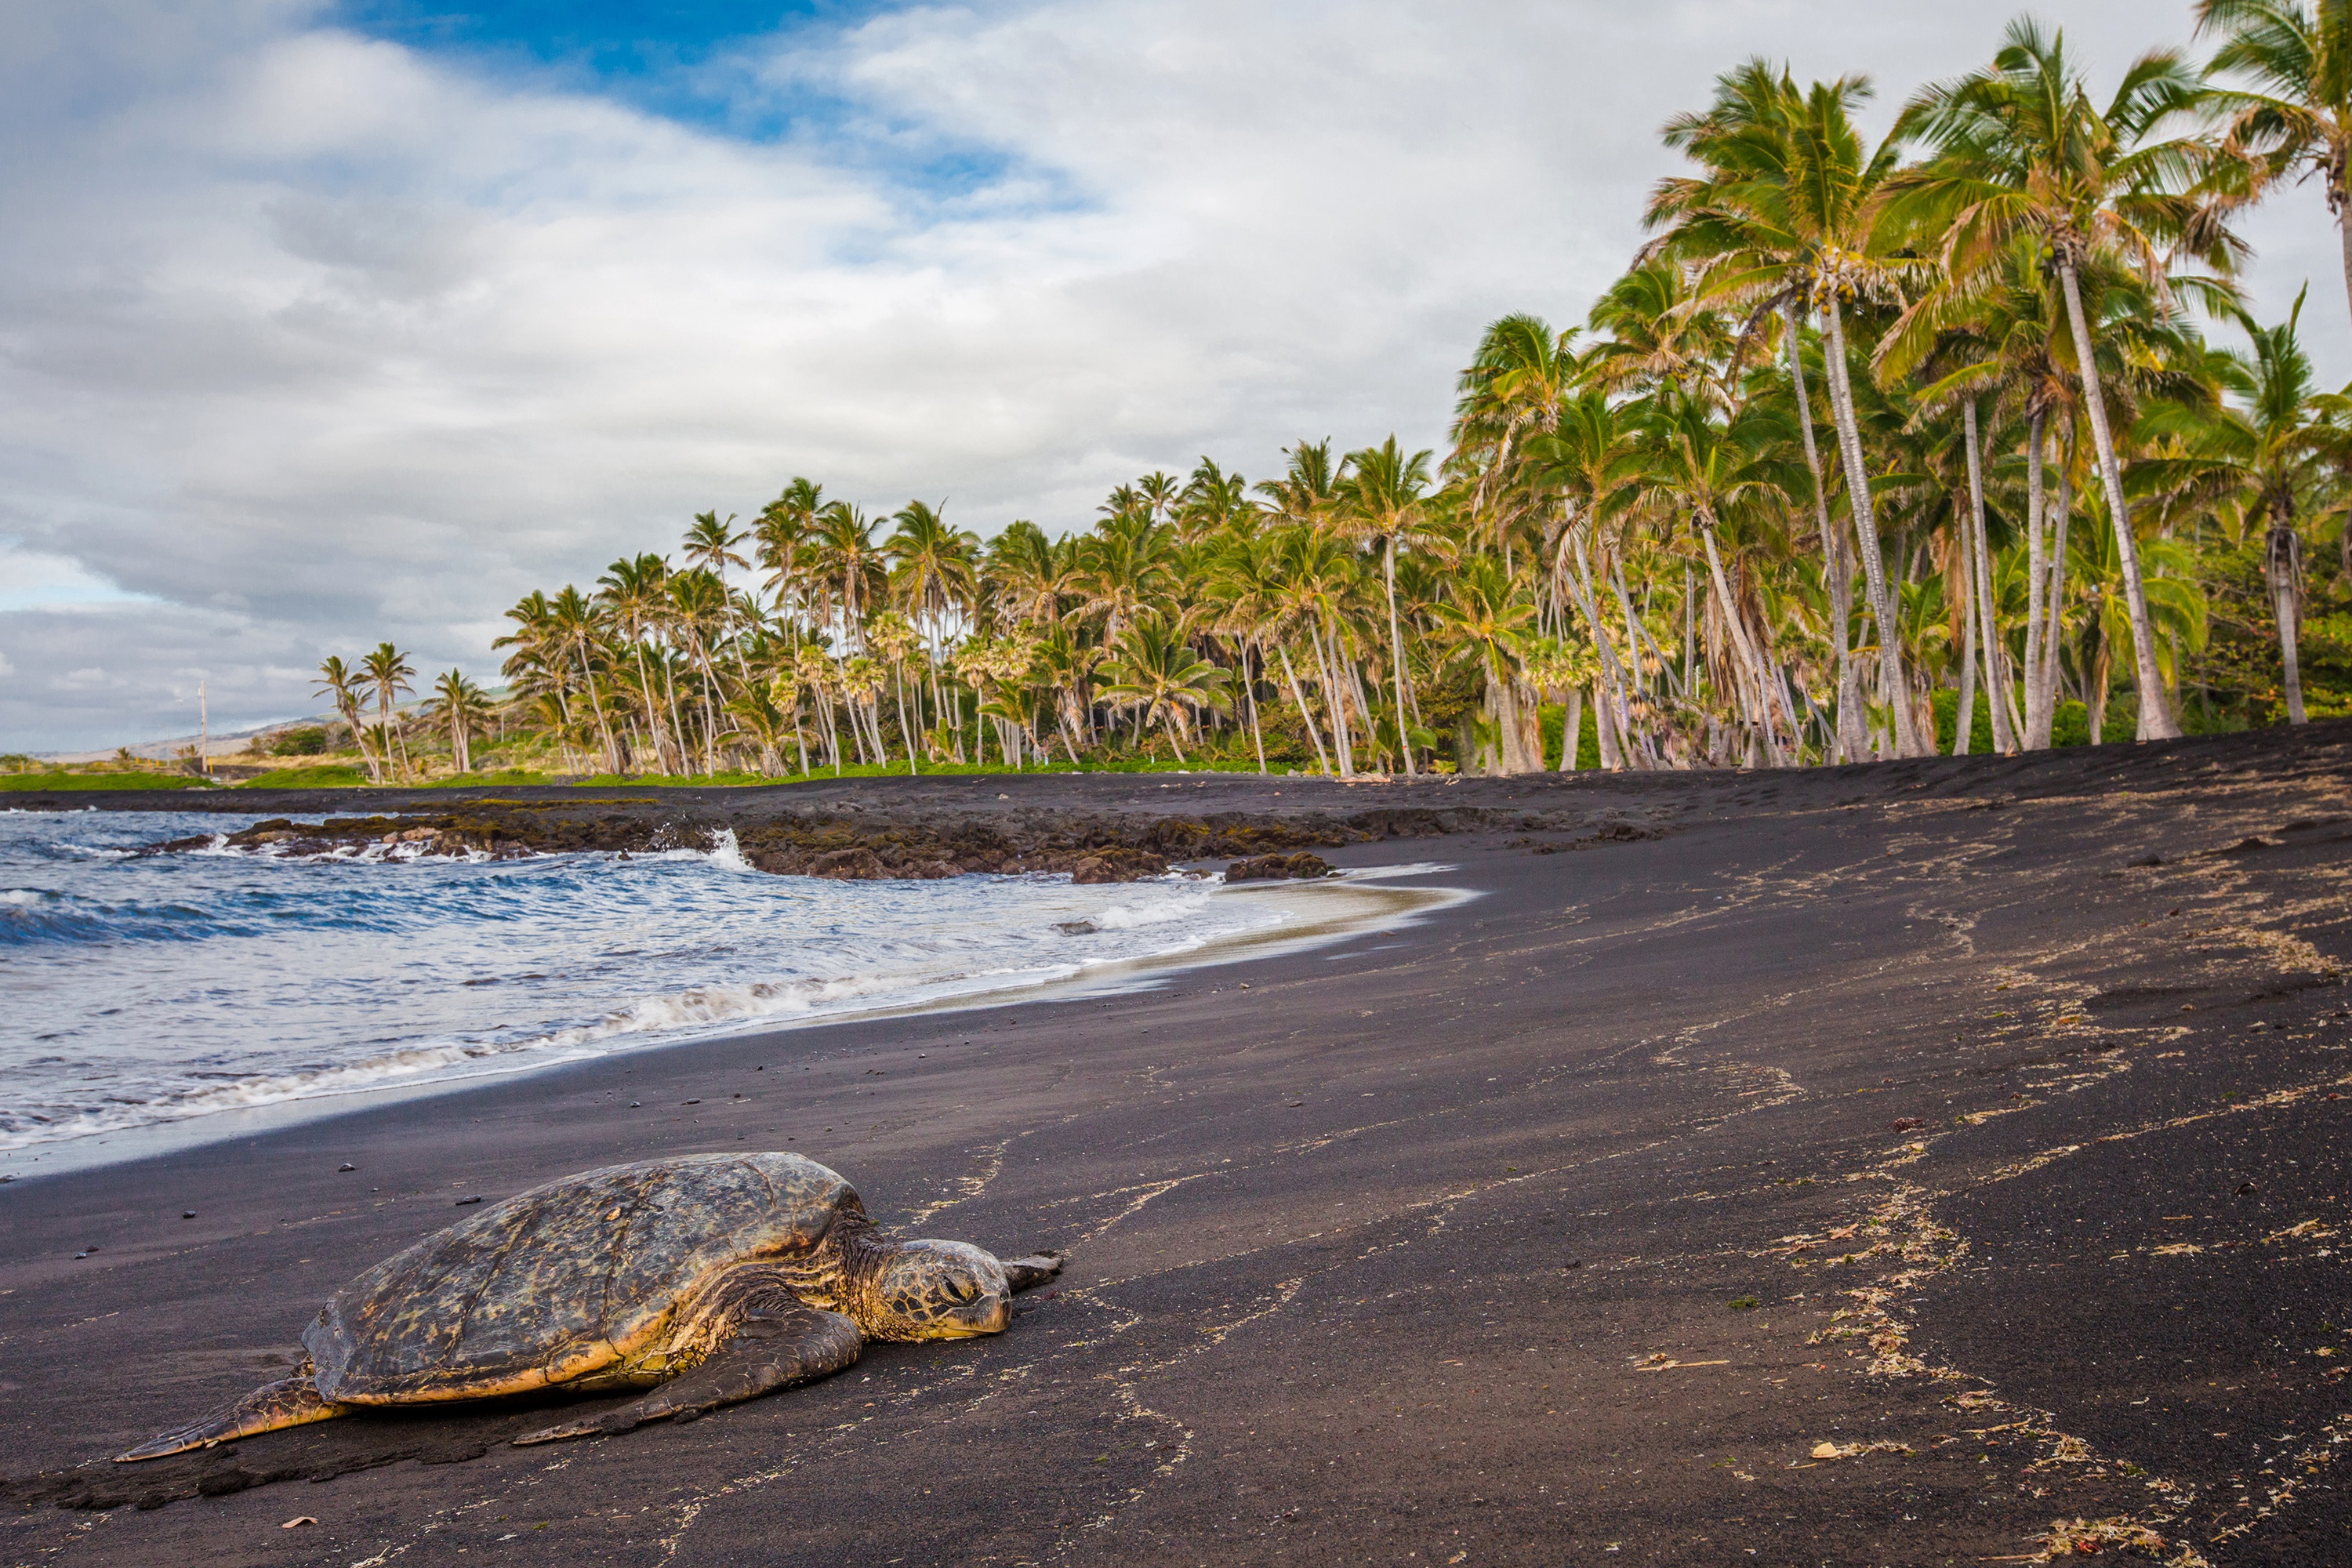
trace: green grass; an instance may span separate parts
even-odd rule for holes
[[[323,765],[275,769],[235,786],[243,789],[274,789],[341,787],[362,785],[368,782],[362,769],[354,766],[329,764]]]
[[[84,773],[60,771],[0,775],[0,792],[47,792],[154,789],[173,790],[205,787],[206,781],[190,775],[137,772]]]
[[[430,788],[471,787],[485,784],[530,786],[546,784],[555,776],[541,771],[511,767],[480,771],[433,779],[419,786]]]
[[[1016,769],[999,763],[923,763],[919,773],[921,777],[1012,777],[1038,774],[1179,773],[1255,773],[1255,760],[1198,757],[1184,764],[1171,759],[1123,759],[1076,767],[1062,760],[1049,765]],[[701,775],[640,775],[596,774],[577,781],[583,787],[611,787],[627,785],[674,787],[723,787],[770,786],[824,782],[834,780],[908,776],[908,766],[903,758],[889,764],[845,764],[837,775],[829,766],[803,774],[793,773],[771,777],[741,771]],[[471,780],[452,778],[440,784],[465,784]],[[1285,770],[1270,763],[1270,771],[1278,774]]]
[[[849,779],[908,776],[907,763],[902,759],[888,764],[845,764],[837,775],[831,768],[772,776],[743,771],[692,775],[673,775],[599,773],[571,778],[572,787],[601,789],[622,787],[764,787]],[[1008,777],[1043,773],[1255,773],[1255,760],[1197,756],[1185,764],[1161,758],[1129,758],[1076,767],[1063,760],[1048,766],[1016,769],[1002,764],[921,763],[919,777]],[[359,766],[330,764],[273,770],[235,787],[260,789],[356,787],[369,783]],[[435,778],[416,784],[396,783],[394,787],[448,788],[515,787],[554,784],[561,775],[523,768],[505,768]],[[1269,763],[1270,772],[1278,776],[1287,771],[1282,763]]]

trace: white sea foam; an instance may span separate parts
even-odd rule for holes
[[[595,852],[509,860],[427,854],[417,842],[341,847],[328,854],[244,853],[225,841],[249,820],[177,814],[75,816],[70,841],[58,818],[25,814],[0,817],[0,907],[24,911],[0,922],[0,989],[11,1001],[0,1047],[0,1150],[21,1157],[61,1140],[534,1067],[702,1036],[999,995],[1197,952],[1213,942],[1283,930],[1297,911],[1284,898],[1177,877],[1108,887],[1075,887],[1066,878],[970,876],[927,882],[842,883],[756,873],[730,833],[704,848],[622,858]],[[131,855],[136,845],[205,834],[210,844],[194,855]]]

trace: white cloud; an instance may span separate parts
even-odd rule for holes
[[[738,142],[543,83],[499,78],[320,26],[316,4],[58,4],[0,18],[0,623],[30,676],[0,693],[0,745],[100,745],[184,726],[173,669],[208,667],[220,725],[301,710],[316,658],[394,637],[426,664],[488,673],[500,610],[530,587],[587,579],[620,551],[665,546],[693,510],[752,511],[796,472],[883,510],[920,494],[984,531],[1022,515],[1057,528],[1084,521],[1110,483],[1208,454],[1260,475],[1297,436],[1440,442],[1455,369],[1482,322],[1513,308],[1575,318],[1634,246],[1640,192],[1670,164],[1654,131],[1748,52],[1789,54],[1800,73],[1873,70],[1889,95],[1990,55],[1999,23],[1979,12],[1859,0],[1688,0],[1662,6],[1154,4],[1128,0],[916,10],[759,44],[716,68],[756,110],[819,95],[845,108],[779,144]],[[2325,211],[2296,196],[2261,218],[2278,275],[2318,278],[2313,336],[2342,331]],[[2153,38],[2141,5],[2083,0],[2052,8],[2110,68]],[[64,615],[16,577],[20,560],[154,605]],[[27,695],[95,665],[120,683],[69,709]]]

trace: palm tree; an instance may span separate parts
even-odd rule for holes
[[[1788,502],[1796,478],[1786,458],[1788,430],[1775,414],[1752,403],[1724,418],[1696,396],[1667,396],[1657,399],[1645,425],[1651,464],[1650,503],[1669,512],[1686,511],[1702,545],[1708,575],[1740,672],[1740,707],[1748,710],[1768,761],[1777,767],[1799,743],[1801,731],[1789,700],[1784,674],[1765,649],[1727,574],[1717,538],[1727,520]],[[1896,691],[1889,701],[1908,706],[1908,691]],[[1777,731],[1785,720],[1789,746],[1784,749]]]
[[[331,656],[322,662],[314,689],[318,694],[331,695],[338,710],[350,729],[373,783],[383,783],[383,773],[376,757],[366,743],[360,710],[370,691],[365,675],[348,667],[340,656]]]
[[[710,650],[713,635],[726,637],[734,602],[720,576],[700,566],[668,576],[668,625],[685,639],[685,651],[702,676],[703,747],[705,772],[716,772],[717,717],[712,701],[721,684]]]
[[[2311,362],[2297,335],[2304,294],[2300,292],[2286,321],[2265,330],[2241,310],[2237,319],[2251,341],[2251,354],[2223,361],[2223,375],[2239,405],[2212,411],[2169,407],[2150,418],[2151,434],[2179,436],[2183,456],[2149,463],[2152,478],[2178,477],[2194,503],[2234,502],[2248,520],[2267,520],[2263,552],[2267,589],[2280,640],[2284,690],[2290,724],[2306,722],[2298,647],[2301,544],[2297,522],[2329,497],[2336,477],[2352,456],[2352,397],[2318,393]]]
[[[763,584],[772,594],[777,610],[792,617],[795,626],[805,626],[800,578],[806,566],[804,549],[817,512],[824,506],[821,488],[809,479],[795,477],[777,499],[766,505],[753,529],[756,562],[766,574]]]
[[[825,504],[815,514],[808,546],[814,583],[820,594],[820,612],[835,619],[845,647],[855,653],[862,645],[862,627],[865,616],[887,587],[887,557],[873,537],[874,524],[859,508],[841,500]]]
[[[1148,507],[1139,505],[1114,512],[1083,545],[1073,584],[1080,599],[1080,614],[1102,619],[1104,644],[1116,643],[1126,626],[1156,612],[1172,597],[1180,583],[1175,569],[1175,530],[1155,521]]]
[[[2352,6],[2340,0],[2321,0],[2313,7],[2294,0],[2198,0],[2197,32],[2220,34],[2223,41],[2206,68],[2208,78],[2237,78],[2247,88],[2219,91],[2213,101],[2229,115],[2229,146],[2252,175],[2251,195],[2256,195],[2289,177],[2320,176],[2327,205],[2337,224],[2347,296],[2352,294],[2352,216],[2347,210],[2347,167],[2352,165]]]
[[[394,723],[394,714],[398,696],[413,691],[407,680],[416,673],[407,656],[386,640],[362,658],[362,666],[379,708],[379,726],[387,757],[398,738]],[[401,751],[405,764],[404,747]]]
[[[549,626],[560,648],[577,660],[590,706],[596,718],[609,771],[617,773],[623,771],[623,764],[595,678],[592,652],[601,647],[604,632],[603,617],[596,605],[568,584],[549,605]]]
[[[1203,709],[1220,712],[1227,711],[1230,673],[1199,656],[1171,625],[1157,616],[1134,621],[1117,640],[1103,668],[1102,695],[1117,705],[1136,710],[1139,733],[1157,721],[1163,724],[1180,763],[1187,762],[1178,726]]]
[[[919,773],[917,758],[917,725],[910,724],[908,715],[905,662],[922,643],[915,627],[905,616],[892,610],[871,616],[867,627],[867,646],[891,670],[900,732],[908,747],[910,774]]]
[[[2195,187],[2212,164],[2210,144],[2196,135],[2167,137],[2161,133],[2206,105],[2204,87],[2176,51],[2156,50],[2136,60],[2105,110],[2095,106],[2059,34],[2024,18],[2011,23],[1991,68],[1926,89],[1904,110],[1895,134],[1922,139],[1936,150],[1932,162],[1891,181],[1885,208],[1895,227],[1940,236],[1941,266],[1955,279],[2000,272],[2016,237],[2032,233],[2046,243],[2064,300],[2130,619],[2139,699],[2138,739],[2175,738],[2181,732],[2167,700],[2124,484],[2081,286],[2081,271],[2093,256],[2117,258],[2162,287],[2169,260],[2192,257],[2221,275],[2231,269],[2242,247],[2221,222],[2221,204]]]
[[[673,688],[670,703],[670,727],[665,731],[646,662],[646,638],[669,622],[668,563],[658,555],[647,552],[616,559],[598,579],[597,605],[610,616],[614,627],[630,648],[637,672],[638,693],[646,713],[658,772],[688,772],[683,730],[677,719]],[[675,743],[675,766],[667,755],[666,741]]]
[[[1800,310],[1821,316],[1827,333],[1822,362],[1873,621],[1879,626],[1880,689],[1894,710],[1895,750],[1907,757],[1928,750],[1910,719],[1893,593],[1887,577],[1852,389],[1844,313],[1849,303],[1894,300],[1907,265],[1873,215],[1873,205],[1898,164],[1901,135],[1868,146],[1852,117],[1874,91],[1866,77],[1845,77],[1800,91],[1790,76],[1753,59],[1720,79],[1710,110],[1668,122],[1665,139],[1706,167],[1706,176],[1663,181],[1652,195],[1647,222],[1671,226],[1658,244],[1663,252],[1706,262],[1707,272],[1690,307],[1710,303],[1780,315],[1801,429],[1813,469],[1815,507],[1840,651],[1840,726],[1847,748],[1858,741],[1858,708],[1844,646],[1848,572],[1830,517],[1811,433],[1798,333]]]
[[[483,690],[458,670],[452,669],[442,674],[435,682],[431,716],[448,726],[453,761],[457,773],[471,772],[470,739],[490,710]]]
[[[1381,447],[1360,449],[1346,458],[1340,526],[1345,536],[1374,543],[1381,547],[1392,659],[1392,679],[1400,751],[1407,776],[1415,773],[1406,715],[1407,668],[1395,595],[1396,550],[1420,525],[1423,502],[1431,488],[1430,450],[1404,455],[1392,433]]]
[[[1560,514],[1549,567],[1549,582],[1555,602],[1571,598],[1586,618],[1587,630],[1600,660],[1600,678],[1595,683],[1595,726],[1604,768],[1637,765],[1628,730],[1631,679],[1613,646],[1594,591],[1592,553],[1601,541],[1601,527],[1616,519],[1637,496],[1645,469],[1636,409],[1612,402],[1601,389],[1584,388],[1561,406],[1553,429],[1529,437],[1526,444],[1528,489],[1558,507]]]
[[[1492,741],[1482,740],[1478,749],[1490,773],[1511,773],[1543,771],[1540,745],[1528,756],[1528,733],[1532,727],[1519,700],[1521,645],[1535,616],[1535,607],[1523,582],[1513,577],[1496,556],[1483,553],[1471,557],[1452,578],[1449,599],[1433,609],[1455,658],[1475,659],[1485,681],[1484,716],[1492,732]]]

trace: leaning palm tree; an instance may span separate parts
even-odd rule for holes
[[[1163,725],[1180,763],[1187,762],[1179,726],[1202,709],[1223,713],[1229,708],[1230,673],[1199,656],[1170,623],[1155,616],[1133,621],[1114,645],[1102,670],[1101,695],[1115,705],[1136,710],[1139,734],[1157,721]]]
[[[2236,79],[2246,86],[2221,90],[2213,101],[2229,115],[2229,147],[2252,176],[2248,195],[2257,195],[2285,179],[2320,177],[2330,213],[2337,223],[2347,295],[2352,295],[2352,213],[2347,213],[2347,165],[2352,163],[2352,6],[2340,0],[2321,0],[2314,6],[2294,0],[2199,0],[2196,14],[2199,33],[2218,33],[2222,42],[2206,68],[2209,79]]]
[[[318,694],[331,696],[338,712],[350,729],[373,783],[383,783],[383,772],[376,756],[367,744],[360,709],[368,697],[367,676],[348,667],[340,656],[331,656],[320,664],[315,689]]]
[[[2166,134],[2202,111],[2208,101],[2202,83],[2177,51],[2155,50],[2136,61],[2105,107],[2096,106],[2060,34],[2022,18],[2011,24],[1991,67],[1922,91],[1899,119],[1895,134],[1923,140],[1935,150],[1931,162],[1890,181],[1884,211],[1896,230],[1937,239],[1945,273],[1955,279],[2000,274],[2018,237],[2032,234],[2046,243],[2063,291],[2130,621],[2138,694],[2138,739],[2173,738],[2181,733],[2166,697],[2123,478],[2079,280],[2094,255],[2124,260],[2158,285],[2219,296],[2199,280],[2166,276],[2170,263],[2190,258],[2221,277],[2233,268],[2244,247],[2222,222],[2222,203],[2197,187],[2214,164],[2211,143],[2197,133]]]

